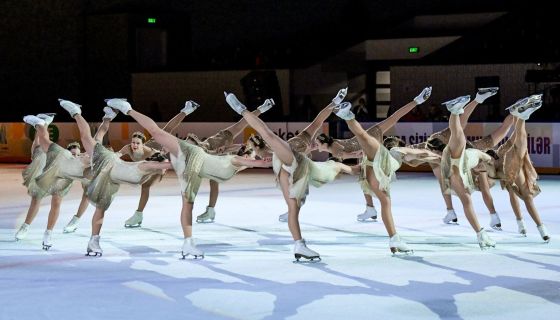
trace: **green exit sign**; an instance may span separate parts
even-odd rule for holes
[[[147,22],[151,24],[155,24],[156,22],[156,18],[149,18],[148,17]]]
[[[419,47],[409,47],[408,50],[409,53],[419,53]]]

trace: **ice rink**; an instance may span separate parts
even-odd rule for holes
[[[286,223],[278,222],[278,215],[285,212],[286,206],[269,170],[250,170],[222,185],[215,224],[194,224],[194,238],[206,255],[205,260],[179,260],[182,236],[179,220],[181,201],[176,178],[172,172],[153,188],[141,228],[125,229],[123,223],[136,209],[140,189],[123,185],[107,213],[101,236],[102,258],[84,257],[91,229],[92,206],[88,210],[75,234],[63,234],[62,229],[74,214],[81,196],[81,187],[76,183],[64,200],[50,251],[41,251],[41,241],[46,224],[50,198],[45,199],[26,239],[15,243],[14,234],[23,221],[30,199],[22,185],[21,166],[3,165],[0,171],[0,319],[542,319],[555,319],[560,313],[560,176],[541,176],[542,191],[534,200],[553,240],[548,244],[543,243],[534,224],[523,207],[528,237],[519,236],[507,193],[497,186],[491,189],[504,231],[489,230],[489,235],[497,241],[496,249],[484,251],[479,249],[474,232],[465,219],[458,198],[453,198],[460,225],[444,225],[441,220],[446,211],[436,180],[430,173],[400,173],[392,186],[393,212],[398,231],[414,250],[414,256],[394,256],[389,252],[387,235],[382,222],[359,223],[355,216],[364,210],[364,200],[355,177],[345,176],[321,188],[312,188],[300,216],[303,235],[310,247],[321,254],[322,262],[293,264],[293,243]],[[488,227],[489,215],[478,192],[472,198],[482,226]],[[195,204],[195,215],[202,213],[207,205],[209,187],[205,180]]]

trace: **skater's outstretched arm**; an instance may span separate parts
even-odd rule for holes
[[[259,168],[268,168],[272,166],[272,162],[271,161],[252,159],[239,156],[234,156],[231,161],[234,166],[238,167]]]
[[[400,108],[390,116],[386,119],[377,125],[383,133],[384,133],[390,129],[404,116],[410,112],[413,108],[422,103],[426,101],[431,95],[432,87],[427,87],[423,89],[421,93],[410,102],[404,106]]]

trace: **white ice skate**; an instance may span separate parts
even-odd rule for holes
[[[540,101],[542,101],[542,98],[543,94],[535,94],[528,97],[529,104],[530,103],[534,103]]]
[[[182,247],[182,259],[186,259],[186,257],[190,255],[194,257],[194,259],[198,259],[199,258],[203,259],[204,257],[204,253],[196,247],[191,237],[184,239],[184,243]]]
[[[143,213],[139,211],[135,211],[135,213],[130,218],[125,221],[125,227],[128,228],[134,228],[141,227],[142,222],[143,218]]]
[[[46,230],[44,233],[42,244],[42,246],[43,250],[48,251],[52,246],[52,242],[51,238],[52,230]]]
[[[377,212],[375,208],[375,207],[366,206],[366,208],[364,212],[358,215],[357,216],[357,221],[362,222],[370,221],[375,222],[377,221]]]
[[[45,122],[45,126],[49,126],[52,122],[54,119],[54,115],[55,117],[56,113],[40,113],[42,114],[38,114],[37,117],[44,120]]]
[[[75,232],[78,226],[78,224],[80,220],[80,218],[74,215],[72,218],[64,228],[63,231],[63,233],[71,233]]]
[[[550,241],[550,237],[548,232],[544,224],[537,226],[537,227],[540,234],[543,240],[547,243]]]
[[[542,101],[536,101],[538,102],[530,103],[514,108],[510,109],[510,113],[514,116],[519,118],[523,120],[527,120],[529,119],[531,114],[537,110],[542,106]]]
[[[275,105],[275,103],[273,99],[271,97],[270,99],[266,99],[262,105],[261,105],[257,108],[260,112],[261,114],[267,111]]]
[[[29,230],[30,225],[25,223],[23,223],[16,233],[15,236],[15,240],[17,241],[22,240],[26,238]]]
[[[195,111],[196,109],[200,107],[201,106],[197,103],[191,100],[185,102],[185,105],[181,111],[182,112],[186,115],[188,115]]]
[[[491,219],[490,223],[490,227],[495,230],[502,231],[501,225],[501,221],[497,213],[492,213],[494,214],[490,214]]]
[[[279,222],[288,222],[288,212],[285,213],[280,215],[279,216],[278,218]]]
[[[213,223],[215,218],[215,209],[212,207],[207,206],[205,212],[197,217],[196,222],[199,223]]]
[[[489,87],[487,88],[479,88],[475,98],[475,100],[478,104],[482,104],[485,100],[494,95],[498,92],[499,88],[500,87]]]
[[[117,116],[117,112],[116,112],[110,107],[104,107],[103,110],[105,114],[103,117],[103,119],[107,119],[107,120],[111,121]]]
[[[225,98],[226,96],[226,101],[230,107],[240,115],[247,109],[246,106],[241,103],[234,94],[224,92]]]
[[[28,116],[24,116],[23,121],[28,124],[34,127],[37,125],[43,126],[47,125],[46,124],[44,120],[37,117],[38,116],[30,115],[26,115]]]
[[[87,251],[86,256],[90,256],[101,257],[103,253],[103,251],[100,246],[99,244],[100,236],[98,235],[92,235],[88,243]]]
[[[75,103],[68,100],[60,99],[58,99],[60,106],[62,107],[73,117],[77,114],[81,114],[81,105]]]
[[[458,221],[457,216],[454,210],[455,209],[450,209],[446,211],[448,212],[447,213],[443,219],[442,219],[445,224],[458,224]]]
[[[446,102],[445,102],[441,104],[445,105],[449,112],[450,112],[455,115],[459,115],[463,113],[464,113],[464,108],[470,101],[470,97],[471,96],[467,95],[466,96],[462,96]]]
[[[522,235],[526,237],[527,235],[526,228],[524,222],[524,220],[520,219],[522,220],[516,220],[517,222],[518,228],[518,232]]]
[[[419,105],[423,103],[431,96],[432,88],[431,86],[423,89],[421,93],[416,97],[414,99],[415,103]]]
[[[481,250],[484,250],[491,247],[494,248],[496,244],[496,242],[489,237],[484,229],[483,228],[478,232],[477,233],[477,238],[479,246],[480,246]]]
[[[296,261],[293,262],[300,262],[300,259],[303,258],[307,259],[307,261],[312,262],[316,262],[321,261],[320,255],[316,252],[308,248],[306,245],[305,239],[300,239],[302,240],[297,240],[295,241],[294,250],[294,254]]]
[[[340,89],[337,94],[332,100],[333,104],[338,105],[343,101],[347,94],[348,88],[347,86],[346,88]]]
[[[413,254],[413,250],[409,247],[408,246],[406,242],[401,240],[400,235],[396,234],[391,237],[390,238],[390,249],[393,254],[400,253],[398,252],[409,254]]]
[[[344,120],[351,120],[355,118],[355,114],[351,111],[352,105],[352,104],[348,102],[344,102],[334,108],[333,112],[339,117]]]
[[[126,115],[132,110],[132,108],[130,104],[126,99],[122,98],[112,98],[110,99],[105,99],[106,104],[110,107],[119,111]]]

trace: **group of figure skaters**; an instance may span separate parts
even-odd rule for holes
[[[195,219],[200,223],[214,222],[219,183],[227,181],[245,168],[271,166],[288,208],[287,213],[280,215],[279,220],[286,221],[294,241],[294,254],[297,261],[302,258],[312,261],[320,260],[320,254],[308,248],[301,232],[299,214],[308,194],[309,184],[318,187],[334,180],[341,173],[357,175],[366,203],[366,210],[357,216],[358,221],[377,220],[377,213],[371,197],[379,199],[382,220],[388,234],[390,252],[412,253],[411,249],[397,232],[392,215],[390,185],[395,179],[395,173],[403,163],[412,166],[429,163],[440,184],[447,211],[443,222],[458,223],[450,195],[456,195],[462,204],[466,218],[476,234],[481,250],[496,245],[479,223],[472,203],[471,192],[480,191],[490,214],[490,227],[501,231],[501,222],[494,206],[490,188],[497,182],[508,192],[520,234],[526,235],[527,231],[520,208],[519,199],[523,201],[543,240],[548,243],[550,237],[532,200],[540,191],[537,181],[538,176],[529,158],[525,122],[542,104],[542,95],[533,95],[519,100],[508,108],[509,114],[498,129],[482,139],[468,142],[463,131],[475,107],[497,93],[499,88],[480,88],[473,100],[467,95],[443,103],[450,113],[448,128],[432,134],[426,142],[408,146],[398,137],[384,135],[405,115],[430,97],[432,88],[427,86],[416,97],[385,120],[365,129],[356,121],[349,102],[344,102],[348,89],[341,89],[332,100],[302,132],[287,141],[277,136],[258,116],[275,105],[270,98],[252,112],[231,93],[224,93],[227,104],[242,117],[240,121],[203,140],[190,133],[185,140],[178,138],[172,133],[185,118],[200,106],[188,100],[183,109],[162,128],[147,116],[135,110],[126,99],[107,99],[102,122],[94,136],[81,113],[81,105],[59,98],[60,105],[77,121],[81,143],[73,142],[65,148],[49,140],[48,128],[55,114],[27,115],[23,121],[37,129],[32,146],[32,161],[22,173],[31,201],[25,221],[15,234],[16,240],[24,239],[44,197],[51,195],[51,206],[42,244],[45,251],[52,247],[52,232],[58,217],[62,199],[76,180],[82,184],[83,194],[78,210],[64,229],[65,233],[74,232],[89,202],[96,207],[92,220],[92,234],[87,246],[87,255],[101,256],[100,235],[104,216],[122,183],[141,185],[141,195],[137,210],[125,223],[125,227],[140,227],[150,189],[171,167],[176,171],[182,197],[180,220],[184,238],[181,256],[204,257],[204,253],[194,244],[192,236],[193,205],[202,180],[209,179],[210,195],[206,211]],[[130,143],[117,152],[102,143],[111,122],[119,112],[137,121],[152,136],[148,141],[142,132],[133,132]],[[334,139],[320,132],[323,123],[333,113],[345,121],[354,137],[347,139]],[[329,152],[339,161],[314,162],[309,155],[314,150]],[[259,134],[250,136],[246,144],[233,144],[234,140],[249,125]],[[360,159],[358,165],[348,166],[341,161],[350,158]]]

